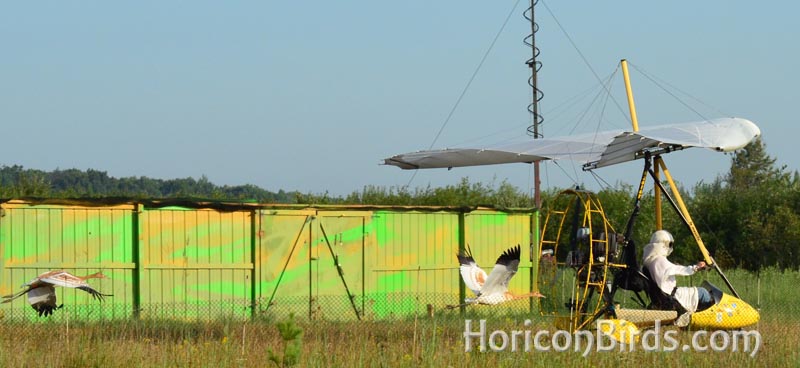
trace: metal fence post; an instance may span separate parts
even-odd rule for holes
[[[141,279],[143,270],[140,243],[141,231],[140,214],[143,210],[143,205],[140,203],[135,203],[133,208],[132,219],[132,260],[135,266],[132,277],[132,287],[133,291],[132,304],[132,317],[137,320],[140,316],[141,300],[143,290],[141,288]]]

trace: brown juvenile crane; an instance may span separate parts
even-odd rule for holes
[[[8,303],[21,296],[27,294],[29,304],[37,311],[39,316],[47,316],[52,315],[53,311],[63,307],[63,304],[57,306],[55,286],[75,288],[85,291],[91,294],[93,298],[102,302],[106,296],[112,296],[112,294],[104,294],[92,288],[85,280],[95,278],[106,278],[106,276],[100,272],[81,277],[73,275],[63,270],[55,270],[43,273],[22,286],[26,289],[14,294],[3,296],[3,303]]]

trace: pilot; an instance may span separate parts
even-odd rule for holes
[[[653,280],[663,292],[669,295],[685,309],[686,313],[679,318],[678,322],[688,323],[691,314],[708,308],[714,304],[713,298],[707,289],[700,287],[678,287],[675,276],[679,275],[686,276],[692,275],[697,271],[705,268],[707,263],[700,261],[696,265],[688,266],[675,265],[667,259],[673,249],[674,239],[670,233],[664,230],[658,230],[651,235],[650,243],[645,246],[643,252],[643,264],[648,270]]]

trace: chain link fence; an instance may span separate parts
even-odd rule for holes
[[[125,304],[109,302],[80,305],[64,305],[49,316],[41,316],[23,300],[16,301],[13,307],[0,311],[0,323],[11,324],[24,324],[32,322],[49,322],[54,323],[112,321],[133,319],[195,322],[221,320],[250,320],[279,321],[293,316],[311,321],[373,321],[406,319],[418,317],[457,316],[463,314],[487,316],[500,316],[536,312],[536,305],[527,299],[509,302],[501,306],[474,305],[458,306],[458,294],[404,293],[389,293],[353,297],[351,301],[346,295],[289,296],[275,299],[269,304],[263,298],[251,304],[245,301],[229,301],[182,303],[158,303],[144,304],[138,308]]]
[[[312,321],[339,321],[343,322],[407,320],[417,318],[529,318],[535,320],[548,320],[539,312],[539,301],[535,299],[521,299],[497,305],[471,305],[459,307],[459,293],[437,293],[394,292],[357,295],[351,298],[346,295],[276,295],[271,302],[266,298],[260,298],[252,302],[245,300],[202,301],[177,303],[143,303],[137,308],[130,304],[116,303],[111,299],[102,302],[89,301],[85,304],[66,304],[49,316],[40,318],[23,297],[0,308],[0,324],[17,325],[21,328],[32,323],[70,323],[135,320],[154,321],[203,322],[225,320],[252,321],[282,321],[293,315],[299,320]],[[757,310],[760,315],[759,326],[764,323],[771,324],[774,328],[797,327],[796,316],[800,314],[800,305],[796,302],[800,292],[797,287],[800,282],[800,272],[772,270],[759,273],[753,273],[739,270],[731,270],[726,273],[743,301]],[[684,278],[683,285],[696,286],[705,281],[710,281],[729,294],[719,276],[713,272]],[[615,303],[624,308],[642,308],[634,300],[630,292],[619,290],[615,296]],[[543,300],[564,315],[568,315],[568,300],[558,300],[554,295]]]

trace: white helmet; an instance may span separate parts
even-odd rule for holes
[[[661,256],[666,257],[670,255],[673,250],[674,238],[667,230],[658,230],[652,234],[649,244],[646,245],[643,251],[643,263],[648,263],[648,258]]]

